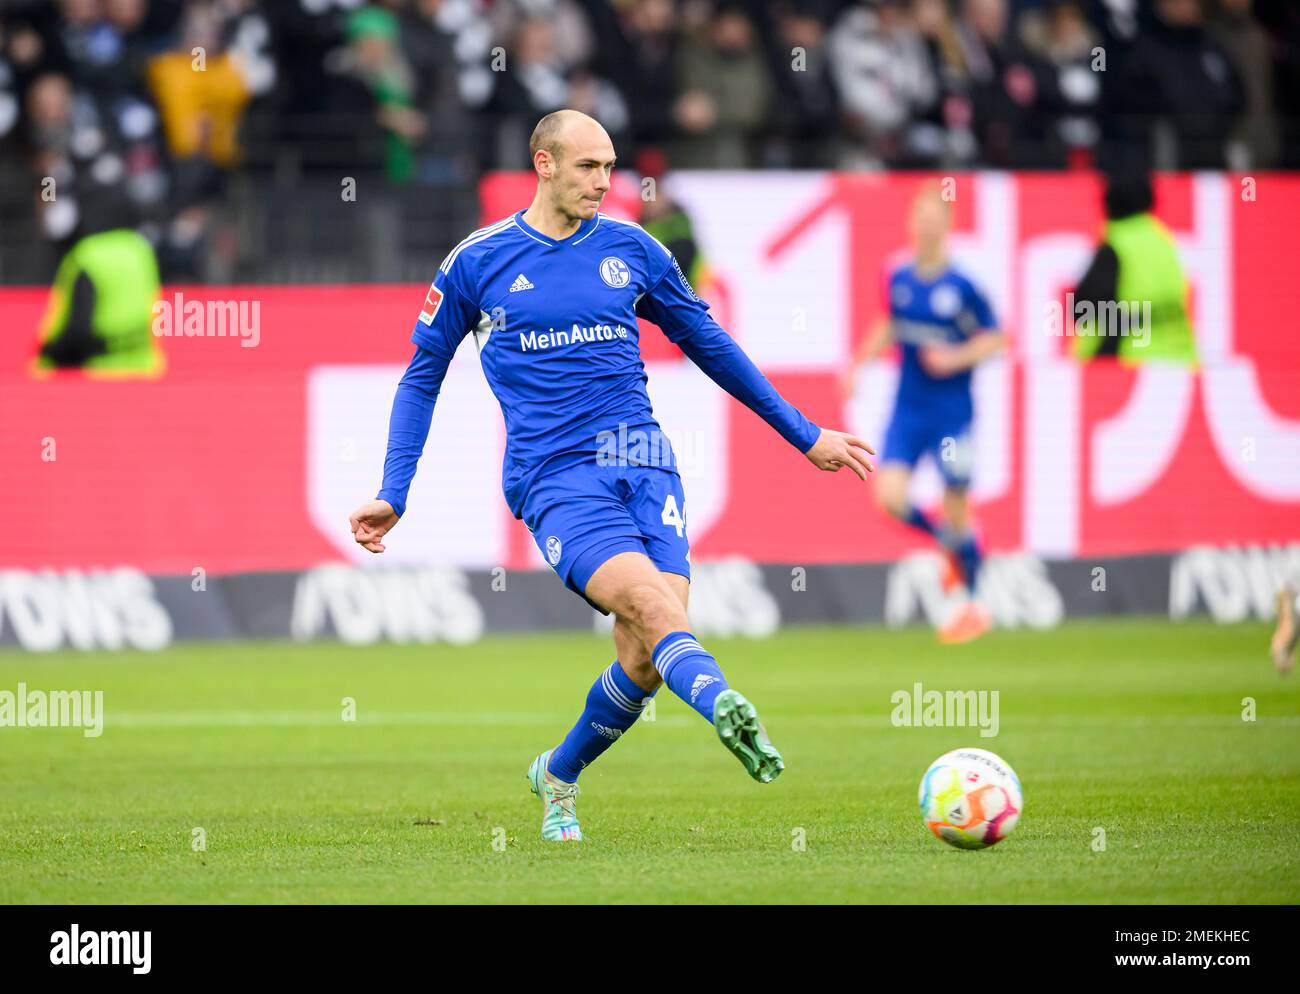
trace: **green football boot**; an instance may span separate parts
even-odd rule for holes
[[[547,750],[534,759],[526,775],[533,793],[537,795],[543,803],[542,838],[548,841],[582,841],[582,835],[575,809],[575,799],[579,790],[577,783],[565,783],[549,773],[546,769],[552,750]]]
[[[722,743],[738,758],[752,777],[762,783],[768,783],[777,778],[784,769],[784,763],[780,754],[770,741],[753,705],[735,689],[728,689],[719,694],[714,703],[714,726]]]

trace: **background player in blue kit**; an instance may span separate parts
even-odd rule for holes
[[[527,776],[543,804],[542,837],[550,841],[582,839],[574,804],[578,774],[633,724],[661,682],[714,725],[720,739],[760,783],[776,778],[784,766],[749,701],[730,687],[716,661],[690,633],[686,609],[690,575],[685,498],[673,455],[650,408],[636,316],[652,321],[718,384],[758,414],[820,469],[834,472],[846,465],[865,480],[873,449],[853,435],[819,428],[783,399],[696,297],[672,254],[637,225],[598,213],[616,159],[610,138],[596,121],[575,111],[559,111],[540,120],[529,145],[539,185],[531,207],[469,235],[440,264],[412,335],[417,351],[394,397],[383,487],[349,519],[356,542],[374,553],[405,511],[407,492],[429,430],[434,404],[451,358],[466,334],[473,334],[486,378],[503,409],[507,432],[502,488],[512,513],[525,521],[546,560],[567,585],[604,613],[613,613],[616,660],[594,682],[579,720],[559,745],[534,759]],[[650,439],[650,444],[611,450],[611,438]]]
[[[971,527],[967,497],[972,463],[971,429],[973,417],[971,381],[973,367],[1001,350],[1003,341],[987,297],[949,261],[947,242],[952,208],[935,186],[919,193],[910,216],[914,259],[890,273],[886,288],[888,317],[865,339],[846,374],[846,389],[851,395],[857,370],[895,341],[901,349],[899,384],[881,455],[875,490],[882,507],[900,520],[935,537],[947,554],[949,573],[944,586],[964,582],[972,596],[939,630],[942,641],[964,642],[985,632],[990,624],[988,612],[974,600],[981,561],[979,545]],[[910,500],[911,473],[921,457],[928,454],[935,462],[944,481],[944,523],[937,523]]]

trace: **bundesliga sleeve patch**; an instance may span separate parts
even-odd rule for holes
[[[435,286],[431,284],[418,319],[427,325],[431,326],[437,311],[443,299],[443,294]]]

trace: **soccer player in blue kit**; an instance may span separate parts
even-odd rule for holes
[[[888,316],[863,342],[845,375],[846,393],[851,395],[857,370],[895,341],[901,349],[900,375],[893,409],[880,457],[876,483],[877,498],[885,512],[937,539],[947,556],[946,588],[963,581],[972,596],[939,628],[940,640],[960,643],[978,637],[991,626],[988,611],[974,599],[983,555],[971,527],[967,496],[972,464],[971,430],[973,415],[971,381],[973,368],[1002,349],[1003,339],[987,299],[971,280],[949,262],[947,243],[952,208],[935,186],[920,192],[910,214],[914,259],[891,272],[887,285]],[[939,524],[913,503],[909,495],[912,471],[922,456],[932,457],[944,481],[944,523]]]
[[[697,298],[671,253],[637,225],[598,213],[616,161],[612,142],[596,120],[567,109],[543,117],[529,141],[538,190],[529,208],[475,232],[454,248],[441,263],[413,331],[416,353],[394,396],[382,489],[349,518],[355,541],[374,553],[384,551],[382,540],[406,511],[406,498],[448,364],[465,335],[472,333],[487,381],[502,407],[507,433],[502,485],[511,513],[525,521],[545,559],[568,586],[605,614],[614,613],[615,661],[593,682],[580,717],[561,743],[535,757],[526,776],[543,805],[542,837],[551,841],[582,839],[575,806],[578,774],[632,726],[661,682],[713,725],[720,740],[759,783],[774,780],[785,767],[750,702],[728,684],[716,660],[691,633],[686,609],[690,575],[685,499],[674,457],[664,464],[665,440],[652,412],[639,347],[637,315],[654,323],[718,384],[759,415],[821,470],[833,472],[847,466],[865,481],[874,450],[853,435],[817,427],[783,399]],[[652,437],[653,460],[640,457],[635,446],[611,459],[608,440],[612,437]]]

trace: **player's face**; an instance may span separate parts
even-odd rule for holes
[[[615,158],[613,147],[607,136],[602,132],[581,137],[561,148],[552,179],[551,186],[557,207],[568,217],[585,220],[594,217],[610,187]]]
[[[913,241],[917,249],[923,251],[932,250],[942,245],[948,233],[949,217],[947,206],[936,197],[927,196],[918,200],[913,210],[911,224]]]

